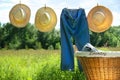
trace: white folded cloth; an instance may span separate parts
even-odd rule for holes
[[[99,52],[99,50],[97,50],[94,46],[89,43],[86,43],[82,49],[82,51],[86,51],[95,52]]]

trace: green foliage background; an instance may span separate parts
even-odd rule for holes
[[[111,28],[106,31],[102,33],[98,33],[90,32],[91,39],[91,43],[95,46],[100,47],[104,47],[102,46],[107,47],[120,47],[120,26],[111,26],[113,27],[109,27]]]
[[[29,23],[23,28],[17,28],[11,24],[9,23],[8,23],[1,25],[0,23],[0,49],[31,49],[29,48],[36,49],[42,49],[40,48],[47,49],[60,49],[60,31],[55,29],[49,32],[44,33],[37,30],[34,25]],[[120,26],[112,26],[110,29],[102,33],[95,33],[91,31],[90,32],[90,36],[91,44],[97,47],[120,47]],[[73,38],[73,43],[74,45],[75,41]]]
[[[0,48],[13,49],[30,49],[28,48],[39,49],[43,48],[46,49],[59,49],[60,47],[60,36],[59,31],[55,30],[54,30],[50,32],[44,33],[37,30],[34,26],[35,25],[29,24],[31,23],[27,24],[24,28],[17,28],[11,24],[9,23],[7,23],[3,25],[0,25]]]

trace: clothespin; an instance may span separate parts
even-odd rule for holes
[[[21,0],[19,0],[20,7],[21,9]]]
[[[99,6],[98,2],[97,5],[98,6]]]
[[[45,8],[46,11],[46,3],[44,8]]]

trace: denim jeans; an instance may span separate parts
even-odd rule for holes
[[[73,44],[71,40],[71,38],[74,38],[75,42],[75,44],[80,52],[81,49],[82,51],[82,49],[85,44],[90,42],[90,37],[89,33],[88,24],[86,16],[84,9],[80,8],[81,9],[70,9],[64,8],[62,11],[60,18],[60,24],[61,40],[61,70],[74,70],[74,53]],[[78,64],[79,68],[80,69],[82,70],[81,66],[82,65]]]

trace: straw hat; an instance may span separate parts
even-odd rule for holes
[[[28,6],[27,6],[23,4],[18,4],[14,6],[11,10],[9,14],[9,18],[11,23],[15,26],[19,28],[24,27],[26,26],[29,21],[31,12]]]
[[[107,30],[107,28],[108,30],[111,25],[113,18],[111,11],[107,8],[103,6],[97,6],[93,8],[92,8],[90,12],[89,12],[87,17],[88,21],[89,29],[94,32],[103,32]]]
[[[47,32],[52,30],[56,25],[57,21],[57,17],[54,11],[54,10],[49,7],[43,7],[39,9],[38,10],[35,16],[35,25],[38,29],[39,31],[43,32]]]

